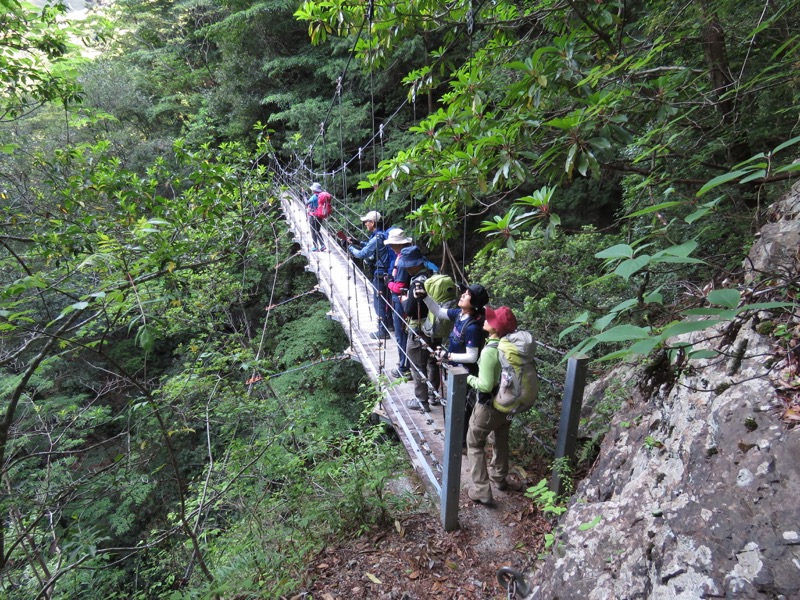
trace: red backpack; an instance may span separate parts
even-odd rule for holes
[[[317,201],[318,203],[317,208],[314,214],[315,217],[324,219],[330,216],[332,211],[331,201],[332,197],[330,193],[324,191],[317,194]]]

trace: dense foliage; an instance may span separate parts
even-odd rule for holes
[[[374,399],[358,366],[338,356],[347,343],[298,259],[275,201],[282,187],[323,179],[347,209],[377,208],[414,234],[450,270],[481,281],[542,340],[544,400],[515,433],[518,453],[551,438],[562,376],[560,361],[569,348],[618,357],[670,347],[669,336],[688,330],[686,314],[733,318],[743,309],[737,289],[703,291],[703,287],[735,286],[743,254],[764,210],[798,175],[798,3],[704,2],[549,0],[537,4],[409,1],[388,3],[123,0],[81,24],[66,25],[63,5],[34,11],[13,0],[0,0],[0,280],[0,592],[8,598],[133,598],[229,596],[273,597],[296,590],[304,560],[330,538],[353,533],[403,507],[404,498],[385,497],[383,482],[398,467],[399,453],[360,419]],[[775,285],[773,307],[790,305],[797,288]]]

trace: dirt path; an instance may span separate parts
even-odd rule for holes
[[[508,592],[497,583],[496,574],[499,568],[509,566],[522,571],[528,570],[544,547],[544,533],[548,533],[551,527],[522,492],[496,492],[495,504],[491,506],[476,504],[469,500],[464,489],[459,503],[459,531],[447,533],[441,528],[438,511],[428,499],[424,499],[417,512],[400,517],[393,523],[374,528],[367,534],[349,543],[327,548],[307,567],[307,588],[291,598],[299,600],[309,593],[316,599],[330,600],[361,599],[388,600],[419,600],[430,598],[473,600],[508,599]],[[536,482],[525,481],[526,487]]]

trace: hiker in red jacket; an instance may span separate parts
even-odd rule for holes
[[[314,182],[311,187],[312,196],[306,202],[307,214],[313,242],[314,246],[311,250],[315,252],[318,251],[325,251],[326,249],[322,240],[321,231],[322,220],[319,215],[320,204],[319,201],[319,196],[326,193],[318,182]]]

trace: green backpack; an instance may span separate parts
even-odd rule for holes
[[[458,296],[458,289],[454,281],[450,276],[438,273],[430,276],[425,280],[424,285],[425,290],[429,296],[438,303],[440,307],[447,309],[452,308],[456,304]],[[431,338],[445,338],[449,335],[453,327],[453,322],[449,320],[437,318],[430,310],[422,326],[423,333]]]
[[[535,363],[535,341],[530,331],[518,330],[500,339],[498,346],[498,356],[501,367],[501,378],[497,393],[493,400],[493,407],[503,413],[517,414],[529,410],[537,400],[538,394],[538,378]]]

